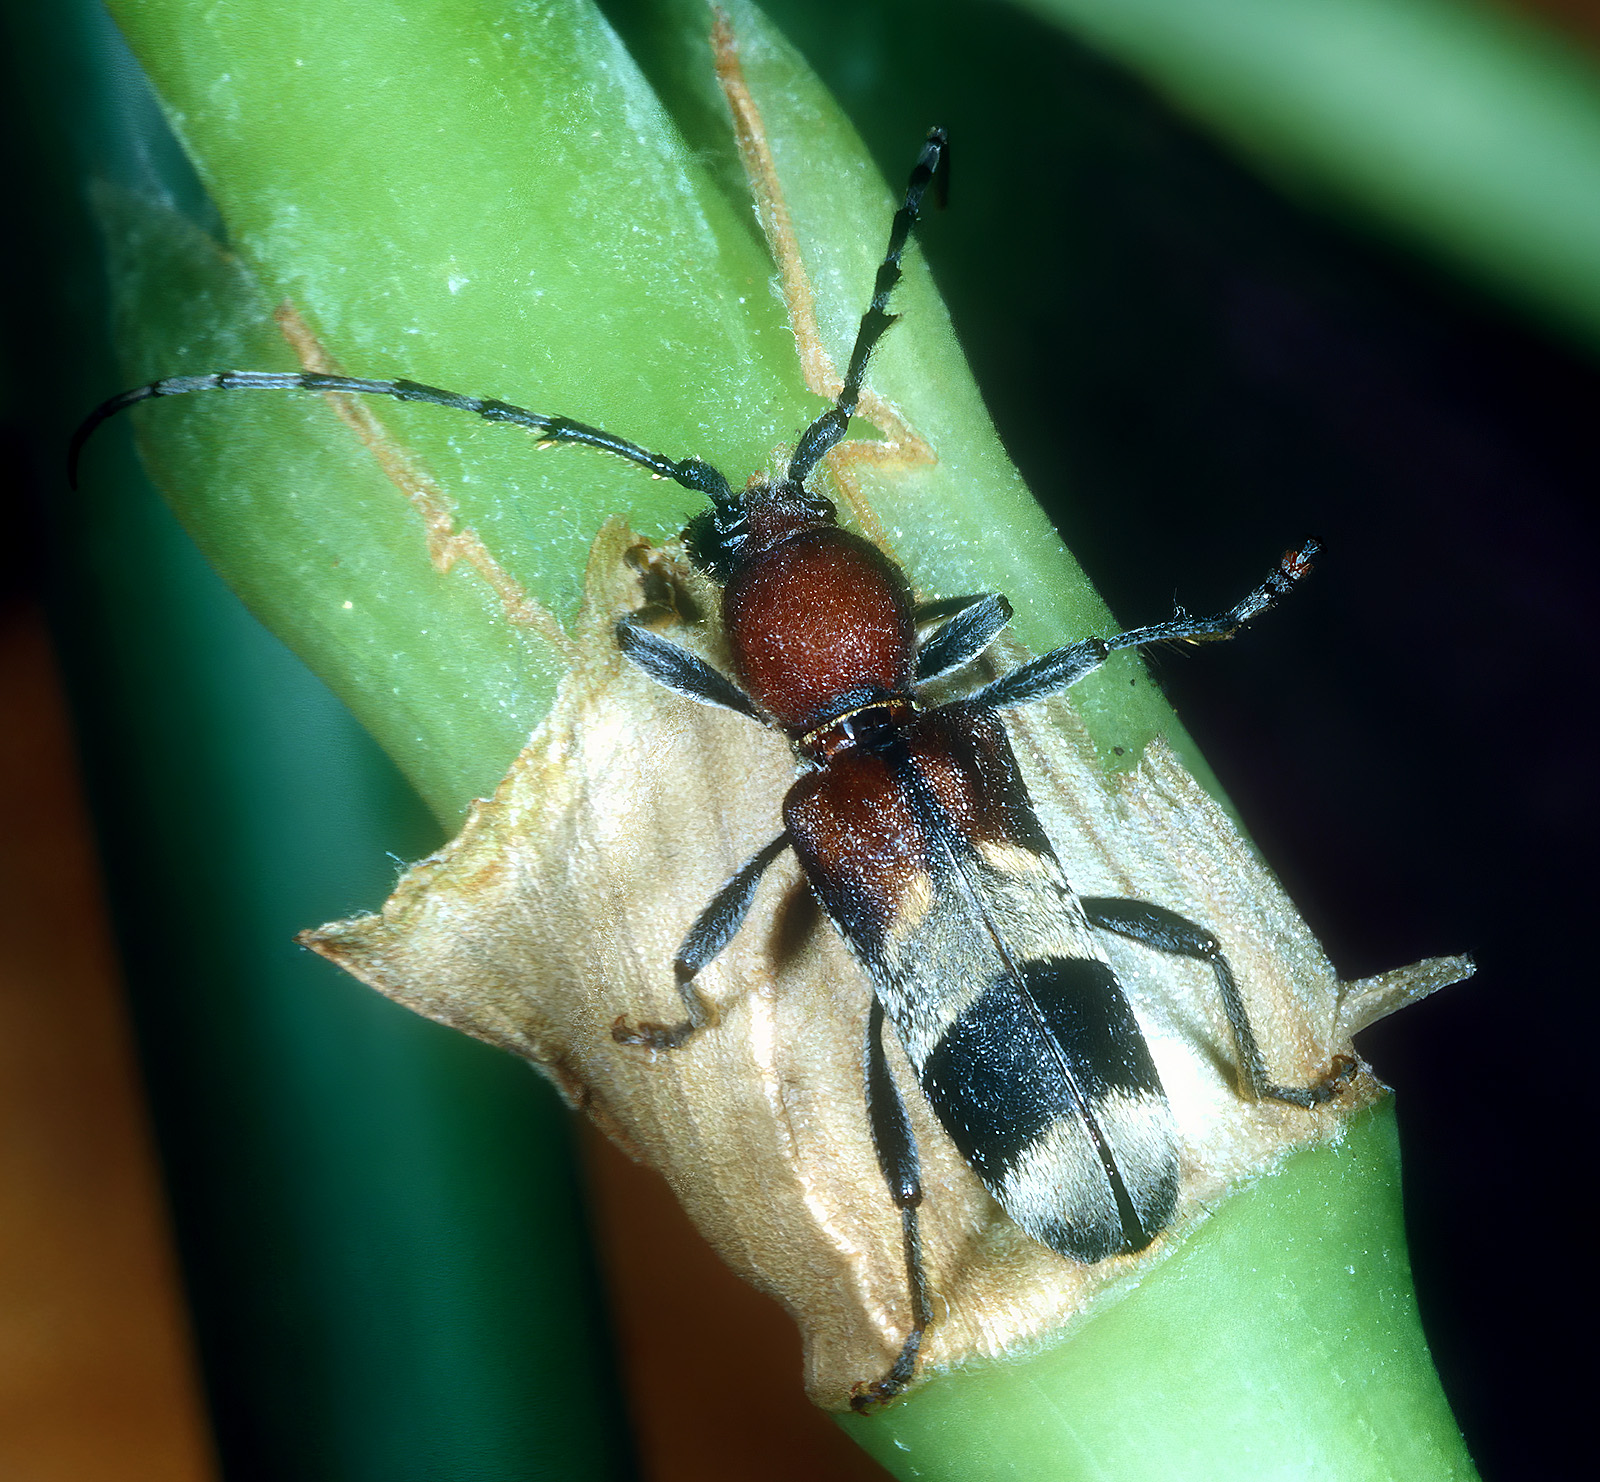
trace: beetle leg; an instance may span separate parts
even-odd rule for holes
[[[884,1013],[881,1003],[873,997],[867,1033],[865,1079],[868,1116],[878,1161],[892,1199],[901,1214],[905,1258],[913,1324],[893,1364],[881,1380],[857,1385],[851,1399],[852,1410],[865,1413],[894,1398],[905,1389],[913,1375],[922,1340],[932,1315],[923,1260],[917,1211],[923,1196],[917,1147],[903,1099],[889,1069],[883,1041]]]
[[[713,1019],[693,985],[694,977],[724,949],[742,925],[763,872],[791,842],[785,831],[756,853],[720,889],[697,918],[675,956],[674,967],[676,983],[688,1017],[675,1024],[644,1022],[631,1026],[620,1015],[612,1025],[612,1036],[618,1043],[658,1050],[676,1049]]]
[[[1254,1098],[1277,1100],[1304,1107],[1320,1104],[1336,1096],[1356,1069],[1356,1062],[1349,1056],[1336,1055],[1328,1071],[1309,1087],[1278,1085],[1271,1080],[1235,978],[1215,934],[1169,910],[1150,903],[1126,899],[1082,897],[1081,902],[1090,924],[1163,952],[1203,961],[1213,968],[1237,1049],[1241,1075]]]
[[[939,627],[920,645],[917,656],[916,679],[919,684],[931,682],[974,660],[986,649],[1010,621],[1012,610],[1006,598],[998,594],[989,594],[972,599]]]
[[[639,625],[630,617],[623,617],[615,626],[615,636],[622,653],[661,685],[704,704],[727,708],[763,724],[768,723],[753,700],[718,670],[690,651],[659,636]]]
[[[1252,619],[1276,604],[1311,568],[1312,560],[1320,548],[1317,542],[1308,540],[1300,550],[1286,552],[1266,580],[1228,611],[1210,618],[1197,619],[1178,614],[1166,622],[1129,630],[1106,639],[1092,637],[1058,648],[997,679],[962,703],[987,708],[1012,707],[1037,700],[1069,687],[1101,665],[1112,652],[1178,640],[1209,641],[1227,638]]]

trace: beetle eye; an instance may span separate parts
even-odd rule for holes
[[[728,580],[737,564],[740,549],[744,542],[747,526],[744,502],[736,496],[728,501],[717,501],[691,518],[683,532],[684,544],[692,563],[721,584]]]

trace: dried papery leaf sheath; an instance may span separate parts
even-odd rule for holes
[[[690,703],[653,683],[621,658],[611,632],[617,619],[644,606],[637,538],[615,521],[595,540],[576,639],[580,655],[553,708],[492,799],[477,805],[456,841],[404,876],[382,912],[306,933],[307,944],[406,1006],[529,1058],[629,1153],[661,1170],[696,1223],[731,1266],[793,1312],[806,1340],[808,1391],[820,1405],[843,1409],[859,1380],[878,1374],[900,1346],[906,1303],[899,1220],[885,1195],[862,1109],[861,1052],[869,985],[788,861],[775,866],[746,928],[699,981],[721,1021],[680,1051],[653,1055],[613,1042],[612,1021],[675,1014],[670,963],[688,925],[738,865],[773,835],[794,764],[783,741],[737,716]],[[1313,1111],[1239,1097],[1231,1042],[1210,969],[1111,939],[1107,948],[1149,1039],[1178,1122],[1183,1170],[1178,1218],[1148,1255],[1081,1266],[1030,1240],[1000,1211],[943,1135],[904,1064],[896,1064],[924,1156],[924,1241],[941,1315],[929,1335],[923,1372],[1030,1346],[1055,1333],[1102,1294],[1130,1283],[1232,1184],[1268,1169],[1290,1151],[1336,1139],[1344,1118],[1382,1093],[1366,1073],[1334,1104]],[[1040,815],[1074,884],[1085,893],[1149,898],[1211,926],[1227,945],[1268,1061],[1279,1075],[1310,1080],[1365,1022],[1470,971],[1463,959],[1435,959],[1378,979],[1341,985],[1304,923],[1226,815],[1157,742],[1133,772],[1108,778],[1067,701],[1055,700],[1014,715],[1009,729]],[[704,581],[668,551],[652,563],[686,588],[701,612],[715,608]],[[712,630],[692,634],[710,661],[724,660]]]

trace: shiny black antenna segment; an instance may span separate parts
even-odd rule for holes
[[[596,448],[647,468],[658,478],[670,479],[711,499],[730,497],[726,479],[710,465],[695,457],[675,460],[600,429],[563,416],[538,413],[494,399],[478,398],[403,379],[388,381],[314,372],[233,371],[170,377],[116,395],[93,410],[74,432],[68,451],[68,482],[76,489],[80,454],[89,437],[108,419],[145,400],[213,390],[295,390],[385,396],[404,402],[422,402],[471,413],[491,422],[511,424],[537,433],[541,444],[572,443]]]
[[[802,484],[818,461],[842,439],[857,406],[869,358],[882,336],[898,317],[887,311],[889,297],[902,276],[900,261],[912,228],[919,218],[923,196],[934,179],[947,180],[949,147],[946,131],[937,127],[930,130],[924,146],[910,175],[904,199],[893,219],[887,252],[878,270],[871,302],[862,318],[842,388],[834,407],[821,415],[803,432],[787,470],[787,481]],[[943,204],[944,189],[938,189],[935,197]]]

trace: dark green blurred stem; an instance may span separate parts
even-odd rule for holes
[[[726,138],[716,142],[704,11],[666,4],[650,23],[652,88],[593,10],[440,0],[274,9],[197,0],[120,0],[114,9],[154,77],[224,221],[233,257],[158,192],[103,192],[133,380],[240,364],[290,366],[268,313],[288,298],[351,372],[404,376],[583,416],[673,455],[700,453],[739,478],[814,415]],[[1001,1476],[1470,1475],[1415,1323],[1399,1231],[1393,1141],[1377,1117],[1338,1149],[1304,1156],[1208,1226],[1134,1295],[1043,1359],[950,1378],[866,1424],[872,1449],[904,1476]],[[493,784],[548,701],[560,664],[538,632],[512,626],[481,580],[462,565],[443,577],[428,564],[419,518],[316,399],[206,396],[140,410],[141,443],[164,491],[216,568],[341,697],[445,821]],[[930,592],[1007,591],[1036,647],[1110,622],[1003,457],[925,271],[913,264],[873,381],[940,451],[936,469],[869,481],[866,491],[918,585]],[[626,512],[649,534],[671,533],[694,504],[683,491],[576,450],[533,454],[524,438],[416,408],[382,408],[381,416],[530,595],[560,621],[571,617],[586,546],[605,516]],[[891,201],[855,136],[803,62],[743,3],[729,6],[816,286],[824,336],[842,358],[882,244]],[[1103,751],[1130,764],[1153,734],[1183,735],[1140,669],[1130,660],[1083,685],[1079,699]],[[263,826],[289,817],[240,748],[290,702],[273,698],[218,735],[213,766],[233,768]],[[296,898],[292,923],[273,916],[246,957],[332,911],[376,903],[380,882],[329,905]],[[297,1044],[345,1089],[351,1059],[303,1024]],[[208,1051],[214,1066],[272,1036],[231,1025]],[[201,881],[226,879],[190,836],[173,851]],[[406,1125],[444,1145],[444,1127],[419,1112]],[[1227,1294],[1204,1319],[1185,1301]],[[248,903],[264,881],[227,879]],[[136,585],[119,589],[119,608],[137,608]],[[525,1187],[498,1165],[494,1188]],[[169,782],[153,812],[177,807]],[[1116,1381],[1087,1385],[1081,1364]],[[467,1472],[453,1455],[434,1474]],[[198,645],[219,620],[200,616]],[[226,656],[206,673],[243,669]]]

